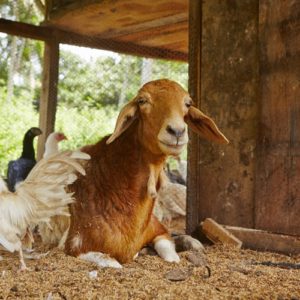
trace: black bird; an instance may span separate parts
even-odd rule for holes
[[[33,143],[34,138],[43,133],[40,129],[36,127],[32,127],[25,133],[23,141],[23,150],[20,158],[16,160],[9,162],[8,166],[7,177],[7,181],[8,187],[11,192],[15,192],[15,185],[19,182],[24,181],[27,176],[36,163],[35,154]]]

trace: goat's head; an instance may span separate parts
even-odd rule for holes
[[[178,155],[182,150],[188,141],[187,124],[197,133],[206,139],[219,143],[228,143],[227,139],[220,131],[212,119],[193,106],[192,100],[188,93],[176,82],[165,79],[148,82],[140,89],[136,97],[127,104],[121,111],[118,118],[114,132],[107,141],[108,144],[112,142],[117,138],[138,118],[139,120],[139,136],[142,143],[152,152],[157,154],[174,155]]]

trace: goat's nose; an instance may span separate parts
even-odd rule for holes
[[[175,128],[169,125],[168,125],[166,129],[167,132],[172,135],[178,138],[183,136],[183,135],[185,132],[185,127],[183,128]]]

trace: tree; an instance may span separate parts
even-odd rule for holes
[[[2,80],[0,81],[0,85],[7,84],[7,101],[10,102],[15,91],[16,82],[19,87],[25,86],[24,83],[29,83],[27,79],[29,74],[34,78],[32,69],[30,69],[32,64],[27,63],[34,60],[41,61],[42,53],[39,49],[41,48],[42,42],[32,41],[14,36],[7,36],[3,37],[1,34],[0,39],[0,49],[1,53],[0,66],[0,73]],[[5,0],[1,2],[0,10],[1,16],[6,18],[33,24],[37,24],[41,21],[43,17],[36,7],[32,0],[9,1]],[[24,89],[29,90],[31,95],[33,94],[35,85],[33,84],[24,87],[26,88]],[[39,71],[35,75],[39,75],[41,71],[39,67]],[[18,71],[22,69],[22,74]],[[34,42],[37,46],[33,47]],[[17,77],[18,82],[15,81]]]

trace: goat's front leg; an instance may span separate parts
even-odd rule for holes
[[[174,262],[179,263],[180,259],[175,249],[175,245],[171,238],[168,234],[164,234],[166,235],[162,235],[158,236],[153,240],[154,248],[160,257],[169,262]]]
[[[157,219],[153,214],[148,228],[149,229],[148,234],[149,241],[154,247],[154,248],[160,257],[169,262],[174,262],[179,263],[180,259],[175,249],[175,245],[172,239],[167,230]]]

